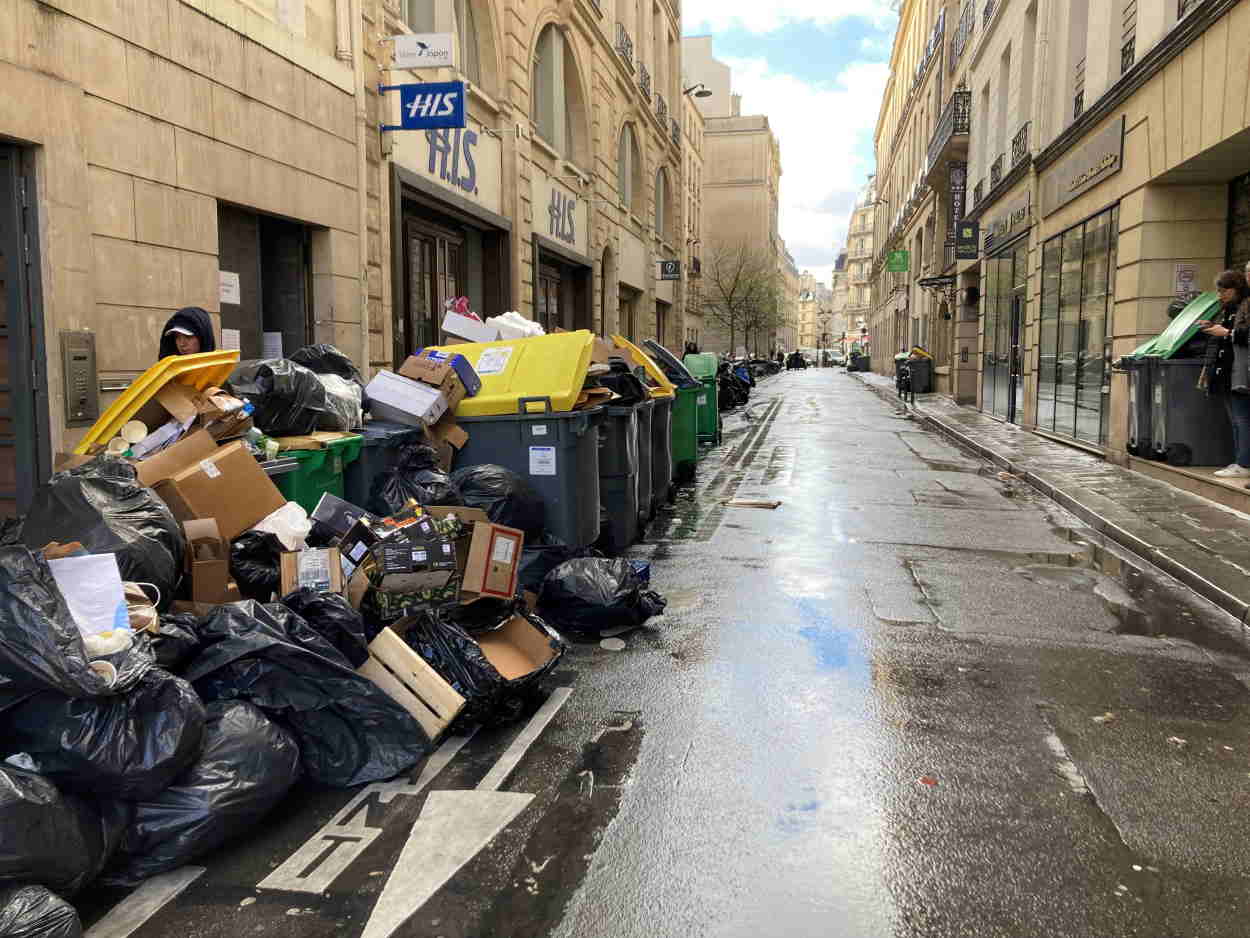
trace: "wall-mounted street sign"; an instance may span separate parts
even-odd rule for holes
[[[436,83],[415,83],[380,86],[382,92],[399,90],[400,94],[400,125],[382,125],[383,131],[406,130],[422,130],[465,127],[465,82],[455,81]]]
[[[659,280],[664,281],[679,281],[681,278],[681,262],[678,260],[661,260],[658,262],[659,270]]]
[[[455,67],[453,34],[405,34],[393,37],[393,67],[401,69],[416,69],[446,67]]]
[[[896,250],[888,253],[886,264],[886,271],[895,273],[900,272],[904,273],[909,271],[910,252],[906,250]]]
[[[955,256],[957,260],[975,260],[979,257],[980,243],[980,233],[979,222],[975,221],[959,220],[955,226]]]

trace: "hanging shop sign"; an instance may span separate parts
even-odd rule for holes
[[[417,69],[447,67],[455,67],[454,40],[452,34],[405,34],[393,37],[393,67],[400,69]]]
[[[905,273],[909,271],[910,252],[906,250],[898,250],[888,252],[885,271],[895,273]]]
[[[979,257],[980,239],[980,231],[979,222],[962,220],[955,224],[955,256],[957,260],[975,260]]]
[[[1047,216],[1119,172],[1122,167],[1125,119],[1122,115],[1093,136],[1044,176],[1041,182],[1041,208],[1043,216]]]
[[[465,128],[465,82],[414,83],[379,86],[381,92],[396,91],[400,92],[400,123],[396,125],[382,125],[382,131],[439,129],[446,128]]]
[[[677,281],[681,280],[681,262],[678,260],[660,260],[658,263],[658,279],[662,281]]]

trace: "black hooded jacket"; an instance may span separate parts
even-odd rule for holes
[[[178,354],[176,343],[176,335],[167,335],[168,331],[175,326],[181,326],[191,330],[200,338],[200,352],[209,352],[217,350],[210,316],[204,309],[197,307],[186,307],[177,311],[166,323],[162,329],[160,341],[158,359]]]

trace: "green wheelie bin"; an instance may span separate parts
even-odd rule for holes
[[[685,356],[684,363],[692,375],[700,381],[704,388],[704,393],[697,398],[697,432],[699,444],[719,445],[721,434],[721,423],[718,402],[717,374],[718,368],[717,356],[711,353],[690,353]]]

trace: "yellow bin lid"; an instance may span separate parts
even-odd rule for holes
[[[463,399],[454,412],[460,417],[494,416],[545,411],[548,399],[552,412],[567,412],[573,409],[584,386],[592,356],[594,337],[587,329],[526,338],[480,343],[469,343],[438,347],[441,352],[464,355],[478,373],[482,386],[477,395]]]
[[[675,397],[675,387],[654,361],[645,351],[622,336],[613,334],[612,339],[616,349],[626,352],[629,358],[637,365],[643,367],[652,385],[649,389],[653,398],[668,397]]]
[[[190,386],[198,390],[222,385],[232,372],[239,359],[239,350],[220,350],[190,355],[165,357],[149,368],[130,385],[93,425],[75,449],[76,454],[90,454],[96,446],[104,446],[164,387],[171,382]]]

